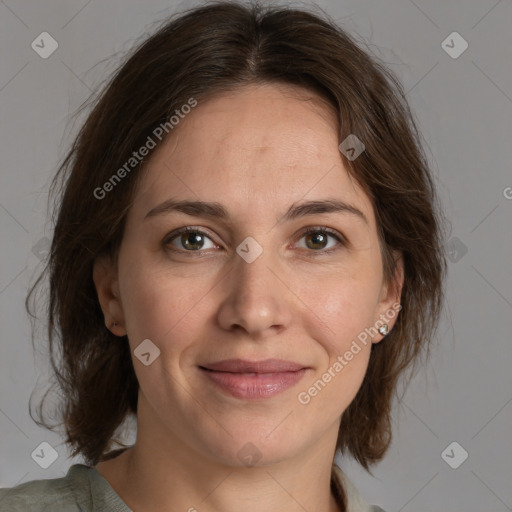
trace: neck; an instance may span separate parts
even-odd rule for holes
[[[168,430],[160,432],[144,428],[139,416],[136,444],[114,459],[98,464],[97,469],[132,510],[143,510],[147,512],[160,512],[168,510],[182,510],[192,512],[217,512],[229,510],[242,510],[246,512],[279,512],[311,510],[334,512],[344,512],[337,502],[331,488],[331,475],[338,424],[333,425],[333,431],[299,454],[287,459],[249,467],[238,464],[221,463],[174,437]]]

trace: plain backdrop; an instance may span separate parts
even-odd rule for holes
[[[477,511],[498,512],[512,510],[512,379],[510,370],[512,354],[512,250],[512,146],[511,142],[512,98],[512,3],[508,0],[414,0],[329,0],[316,3],[388,65],[402,81],[422,134],[451,230],[446,245],[449,266],[447,307],[428,366],[414,377],[400,404],[393,409],[394,439],[386,458],[374,468],[373,478],[350,459],[337,459],[368,502],[381,505],[387,512]],[[50,368],[42,354],[33,354],[29,319],[23,306],[27,290],[36,277],[53,231],[45,212],[49,182],[79,126],[70,117],[115,67],[120,57],[168,15],[197,3],[156,0],[66,0],[1,0],[0,5],[1,70],[0,84],[1,132],[1,176],[0,199],[1,247],[0,299],[1,315],[0,390],[0,487],[10,487],[29,480],[60,477],[80,458],[72,459],[58,435],[38,427],[28,416],[28,399],[35,386],[45,391]],[[44,441],[54,448],[58,459],[45,470],[31,456]],[[45,59],[31,45],[46,31],[59,47]],[[44,344],[44,325],[35,339]]]

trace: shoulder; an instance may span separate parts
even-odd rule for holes
[[[0,512],[84,512],[92,510],[90,500],[90,485],[87,472],[89,468],[81,464],[76,464],[70,467],[66,476],[59,478],[29,481],[11,488],[0,488]]]

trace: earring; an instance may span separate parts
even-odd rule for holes
[[[378,328],[379,333],[384,336],[386,336],[388,333],[388,325],[386,324],[384,324]]]
[[[118,323],[114,322],[111,324],[111,328],[113,328],[117,326],[117,324]]]

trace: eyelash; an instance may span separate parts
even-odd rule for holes
[[[310,227],[301,233],[299,240],[308,234],[317,233],[321,233],[328,234],[339,242],[339,245],[333,248],[320,250],[306,250],[314,255],[322,255],[331,253],[340,249],[346,245],[346,241],[345,237],[335,230],[326,227],[314,226],[315,227]],[[217,243],[205,231],[191,226],[187,226],[174,231],[168,234],[163,241],[163,245],[169,249],[169,250],[183,254],[184,253],[196,255],[202,257],[201,253],[205,250],[190,251],[177,249],[169,246],[172,241],[180,235],[184,233],[197,233],[207,237],[214,243]]]

